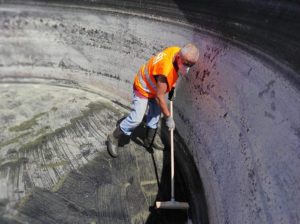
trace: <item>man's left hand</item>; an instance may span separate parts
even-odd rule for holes
[[[175,129],[175,122],[173,118],[173,117],[170,116],[166,118],[166,125],[169,129],[170,130]]]

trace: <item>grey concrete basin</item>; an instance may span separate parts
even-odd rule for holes
[[[0,120],[1,124],[0,145],[0,223],[229,223],[299,223],[300,205],[300,103],[299,90],[300,8],[298,3],[291,1],[185,1],[131,1],[40,1],[0,1]],[[200,59],[191,70],[188,77],[179,81],[174,107],[176,126],[176,197],[180,200],[190,202],[191,208],[187,211],[160,211],[152,208],[156,199],[169,200],[169,171],[168,134],[162,122],[159,135],[166,144],[166,151],[147,152],[140,143],[144,133],[143,124],[138,128],[130,143],[117,159],[112,159],[106,152],[105,137],[129,111],[133,78],[138,69],[150,56],[171,45],[183,45],[188,42],[194,42],[200,49]]]

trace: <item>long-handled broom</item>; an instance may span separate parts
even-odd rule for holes
[[[156,203],[156,208],[165,209],[187,209],[189,208],[189,204],[186,202],[181,202],[175,201],[174,190],[175,192],[174,183],[174,178],[175,174],[174,165],[174,132],[173,134],[174,129],[172,129],[170,130],[171,140],[170,139],[171,147],[171,200],[162,202],[158,201]],[[173,117],[173,101],[170,101],[170,109],[171,117]]]

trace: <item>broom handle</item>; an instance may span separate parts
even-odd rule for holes
[[[171,129],[170,132],[171,136],[170,140],[171,150],[171,201],[172,201],[176,200],[174,198],[174,192],[175,194],[174,189],[175,191],[174,186],[174,178],[175,174],[174,165],[174,132],[173,134],[174,130],[175,129]],[[170,101],[170,116],[173,117],[173,101]]]

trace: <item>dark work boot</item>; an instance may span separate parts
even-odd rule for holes
[[[128,144],[130,140],[130,136],[125,135],[120,128],[119,125],[118,125],[114,131],[112,132],[114,133],[109,134],[107,140],[107,147],[109,154],[113,157],[118,157],[118,150],[119,150],[127,144]]]
[[[148,127],[146,129],[146,136],[144,140],[144,144],[145,148],[150,149],[152,147],[158,150],[163,150],[164,148],[164,146],[159,137],[156,137],[156,135],[157,129],[153,129]]]

